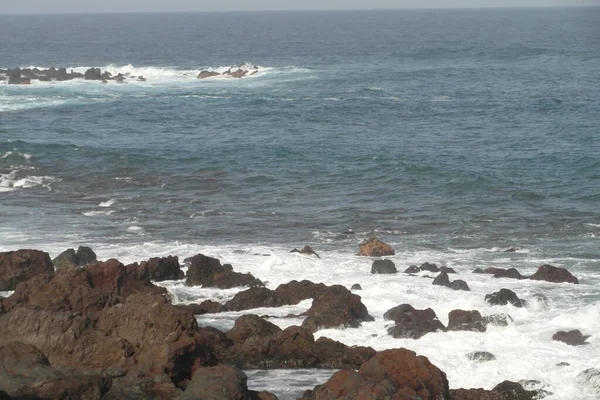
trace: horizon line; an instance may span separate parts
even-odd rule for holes
[[[61,11],[55,12],[51,11],[47,12],[0,12],[0,16],[5,15],[67,15],[112,14],[170,14],[193,13],[263,13],[296,12],[329,12],[352,11],[416,11],[439,10],[498,10],[517,9],[521,10],[526,9],[554,9],[577,8],[600,8],[600,5],[592,4],[575,4],[573,5],[552,5],[540,6],[534,5],[486,6],[469,6],[449,7],[445,6],[435,7],[402,7],[390,8],[386,7],[378,8],[343,8],[321,9],[274,9],[254,10],[250,9],[230,10],[184,10],[170,11],[166,10],[134,11]]]

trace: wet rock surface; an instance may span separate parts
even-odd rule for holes
[[[199,254],[191,258],[191,263],[188,270],[186,278],[186,285],[193,286],[199,285],[205,287],[214,287],[222,289],[245,286],[264,286],[262,282],[250,274],[244,274],[233,271],[233,267],[229,264],[222,265],[218,259]]]
[[[379,257],[390,256],[395,254],[394,249],[389,245],[376,238],[373,237],[368,239],[359,246],[359,250],[358,255],[360,256]]]
[[[569,331],[560,331],[554,334],[552,338],[555,341],[559,341],[572,346],[578,346],[587,344],[587,340],[591,335],[584,335],[578,330],[571,330]]]
[[[20,250],[0,253],[0,291],[7,291],[14,290],[18,284],[36,276],[44,274],[53,275],[54,271],[54,267],[48,254],[44,252],[36,250]]]
[[[430,308],[423,310],[417,310],[409,304],[402,304],[387,311],[384,315],[384,319],[394,321],[395,326],[389,328],[387,333],[396,338],[409,338],[418,339],[427,334],[433,332],[446,330],[445,326],[438,320],[434,311]]]
[[[562,283],[562,282],[578,284],[579,282],[577,278],[572,275],[569,271],[564,268],[561,268],[546,264],[541,266],[540,266],[536,272],[528,279],[535,280],[541,280],[556,283]]]
[[[313,255],[317,257],[318,258],[320,258],[320,256],[315,252],[313,248],[307,245],[306,245],[300,249],[295,248],[290,251],[290,253],[297,253],[305,255]]]
[[[395,264],[390,260],[375,260],[372,265],[371,269],[371,273],[374,274],[393,274],[397,273],[397,270]]]
[[[517,295],[513,291],[504,288],[500,290],[500,291],[485,295],[485,301],[491,305],[505,305],[510,304],[516,307],[524,307],[525,303],[523,300],[519,299]]]

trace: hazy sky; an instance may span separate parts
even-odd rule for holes
[[[276,10],[359,9],[390,8],[443,8],[466,7],[523,7],[600,5],[600,0],[251,0],[104,0],[0,0],[0,13],[99,12],[146,12],[169,11],[205,11]]]

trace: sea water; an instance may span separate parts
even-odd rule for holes
[[[538,380],[551,399],[598,399],[599,391],[575,378],[583,370],[600,366],[600,156],[600,56],[600,8],[527,9],[78,15],[0,15],[0,68],[56,66],[83,72],[89,67],[147,78],[143,83],[130,78],[125,84],[78,80],[12,86],[0,81],[0,251],[35,247],[56,256],[67,247],[90,245],[102,260],[113,256],[126,263],[169,254],[185,258],[201,252],[232,264],[236,271],[252,273],[271,288],[294,279],[362,287],[358,293],[375,320],[356,329],[328,329],[315,333],[352,345],[368,345],[378,350],[403,346],[422,354],[447,373],[451,388],[492,387],[504,380]],[[418,340],[395,339],[386,334],[385,310],[403,303],[434,310],[444,324],[452,309],[477,309],[484,315],[508,312],[514,321],[508,327],[490,327],[486,333],[465,332],[431,333]],[[464,293],[433,285],[425,275],[370,275],[371,259],[355,256],[360,242],[375,235],[397,249],[392,258],[400,272],[412,264],[432,262],[454,268],[472,290]],[[326,380],[334,371],[248,371],[250,387],[271,390],[286,400]],[[581,280],[579,285],[500,279],[470,273],[477,267],[517,268],[526,276],[545,263],[565,267]],[[228,301],[237,291],[188,287],[181,282],[165,282],[175,302]],[[252,310],[284,328],[303,321],[283,316],[305,312],[311,301],[283,308]],[[505,287],[530,302],[526,308],[486,305],[484,295]],[[195,79],[200,70],[223,71],[244,61],[259,68],[252,77]],[[571,347],[551,339],[556,330],[578,329],[592,336],[587,346]],[[228,330],[241,312],[199,316],[199,323]],[[464,354],[480,350],[492,352],[497,359],[487,363],[469,362]],[[322,259],[287,252],[310,244]],[[536,294],[546,295],[547,302],[536,301]]]

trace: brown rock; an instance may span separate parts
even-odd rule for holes
[[[299,282],[295,280],[288,283],[279,285],[275,290],[275,294],[280,301],[282,305],[294,305],[299,303],[304,300],[311,298],[316,298],[326,291],[328,287],[322,283],[314,283],[307,280],[303,280]]]
[[[403,304],[387,311],[384,315],[384,319],[394,321],[396,325],[388,329],[388,333],[395,338],[409,338],[418,339],[428,333],[440,330],[445,331],[446,329],[438,319],[434,311],[430,308],[423,310],[417,310],[409,304]]]
[[[226,303],[226,308],[233,311],[239,311],[262,307],[277,307],[288,304],[273,291],[264,287],[253,287],[237,293],[231,300]]]
[[[425,262],[419,268],[420,271],[439,272],[440,272],[440,268],[437,265],[433,263]]]
[[[411,274],[415,274],[421,271],[420,270],[416,265],[410,265],[404,272],[404,273]]]
[[[221,74],[217,72],[212,71],[208,71],[204,70],[205,71],[201,71],[197,76],[197,79],[204,79],[216,76],[220,76]]]
[[[147,261],[143,261],[138,265],[134,263],[134,268],[137,268],[139,278],[142,280],[149,279],[158,282],[168,280],[178,280],[182,279],[186,276],[180,267],[177,256],[167,256],[169,257],[157,258],[152,258]]]
[[[234,326],[230,331],[226,333],[226,337],[234,342],[245,342],[249,337],[258,336],[262,337],[275,335],[283,331],[279,327],[253,314],[247,314],[237,319]]]
[[[37,275],[44,274],[53,275],[54,271],[54,267],[47,253],[35,250],[20,250],[0,253],[0,291],[4,291],[15,290],[18,283],[26,281]]]
[[[178,397],[179,400],[250,400],[260,398],[256,392],[249,391],[247,387],[247,376],[240,370],[225,366],[216,366],[208,368],[202,368],[196,371],[191,381],[181,396]],[[264,393],[262,399],[274,398]]]
[[[139,277],[136,264],[126,267],[116,259],[111,259],[105,262],[99,262],[86,266],[85,270],[89,272],[93,287],[106,293],[120,296],[124,298],[135,293],[146,292],[156,294],[165,294],[167,289],[153,285],[148,277]]]
[[[373,318],[368,314],[368,310],[361,301],[361,297],[351,293],[346,287],[339,285],[335,285],[330,287],[319,296],[314,299],[311,308],[302,315],[309,317],[303,322],[302,326],[315,333],[318,329],[337,327],[341,326],[348,327],[358,327],[364,321],[373,321]]]
[[[438,285],[447,287],[456,290],[468,291],[470,290],[467,283],[465,281],[461,280],[450,281],[447,270],[442,270],[438,276],[433,280],[433,285]]]
[[[578,284],[578,279],[571,274],[567,269],[555,267],[551,265],[545,264],[538,268],[535,274],[534,274],[528,279],[535,280],[542,280],[550,282],[559,283],[564,282]]]
[[[578,330],[572,330],[570,331],[559,331],[553,335],[552,339],[556,341],[560,341],[572,346],[576,346],[583,345],[587,344],[586,340],[591,336],[589,335],[584,335]]]
[[[186,284],[190,286],[200,285],[204,287],[230,288],[244,286],[264,286],[262,282],[254,277],[250,274],[244,274],[233,272],[232,266],[228,264],[222,265],[218,259],[213,258],[198,254],[192,258],[190,266],[187,273]]]
[[[397,270],[392,260],[384,259],[386,260],[375,260],[372,265],[371,269],[371,273],[374,274],[393,274],[397,273]]]
[[[448,384],[445,374],[432,364],[424,356],[417,356],[414,352],[404,349],[395,349],[381,352],[363,364],[358,372],[343,370],[334,374],[330,380],[306,394],[304,398],[315,400],[331,400],[335,399],[344,400],[364,399],[381,400],[387,399],[394,400],[410,399],[439,400],[448,398]]]
[[[187,310],[194,315],[199,315],[217,313],[228,311],[230,310],[227,307],[220,303],[210,300],[206,300],[199,304],[177,304],[176,307],[188,309]]]
[[[383,242],[376,238],[372,237],[364,242],[360,245],[358,255],[361,256],[380,257],[393,255],[396,253],[391,246]]]
[[[486,331],[486,324],[479,311],[475,310],[466,311],[464,310],[452,310],[449,314],[449,320],[447,330],[450,331],[477,331],[482,332]]]
[[[491,390],[477,389],[464,389],[450,390],[450,399],[453,400],[532,400],[538,396],[537,391],[527,391],[518,383],[508,381],[504,381]]]

